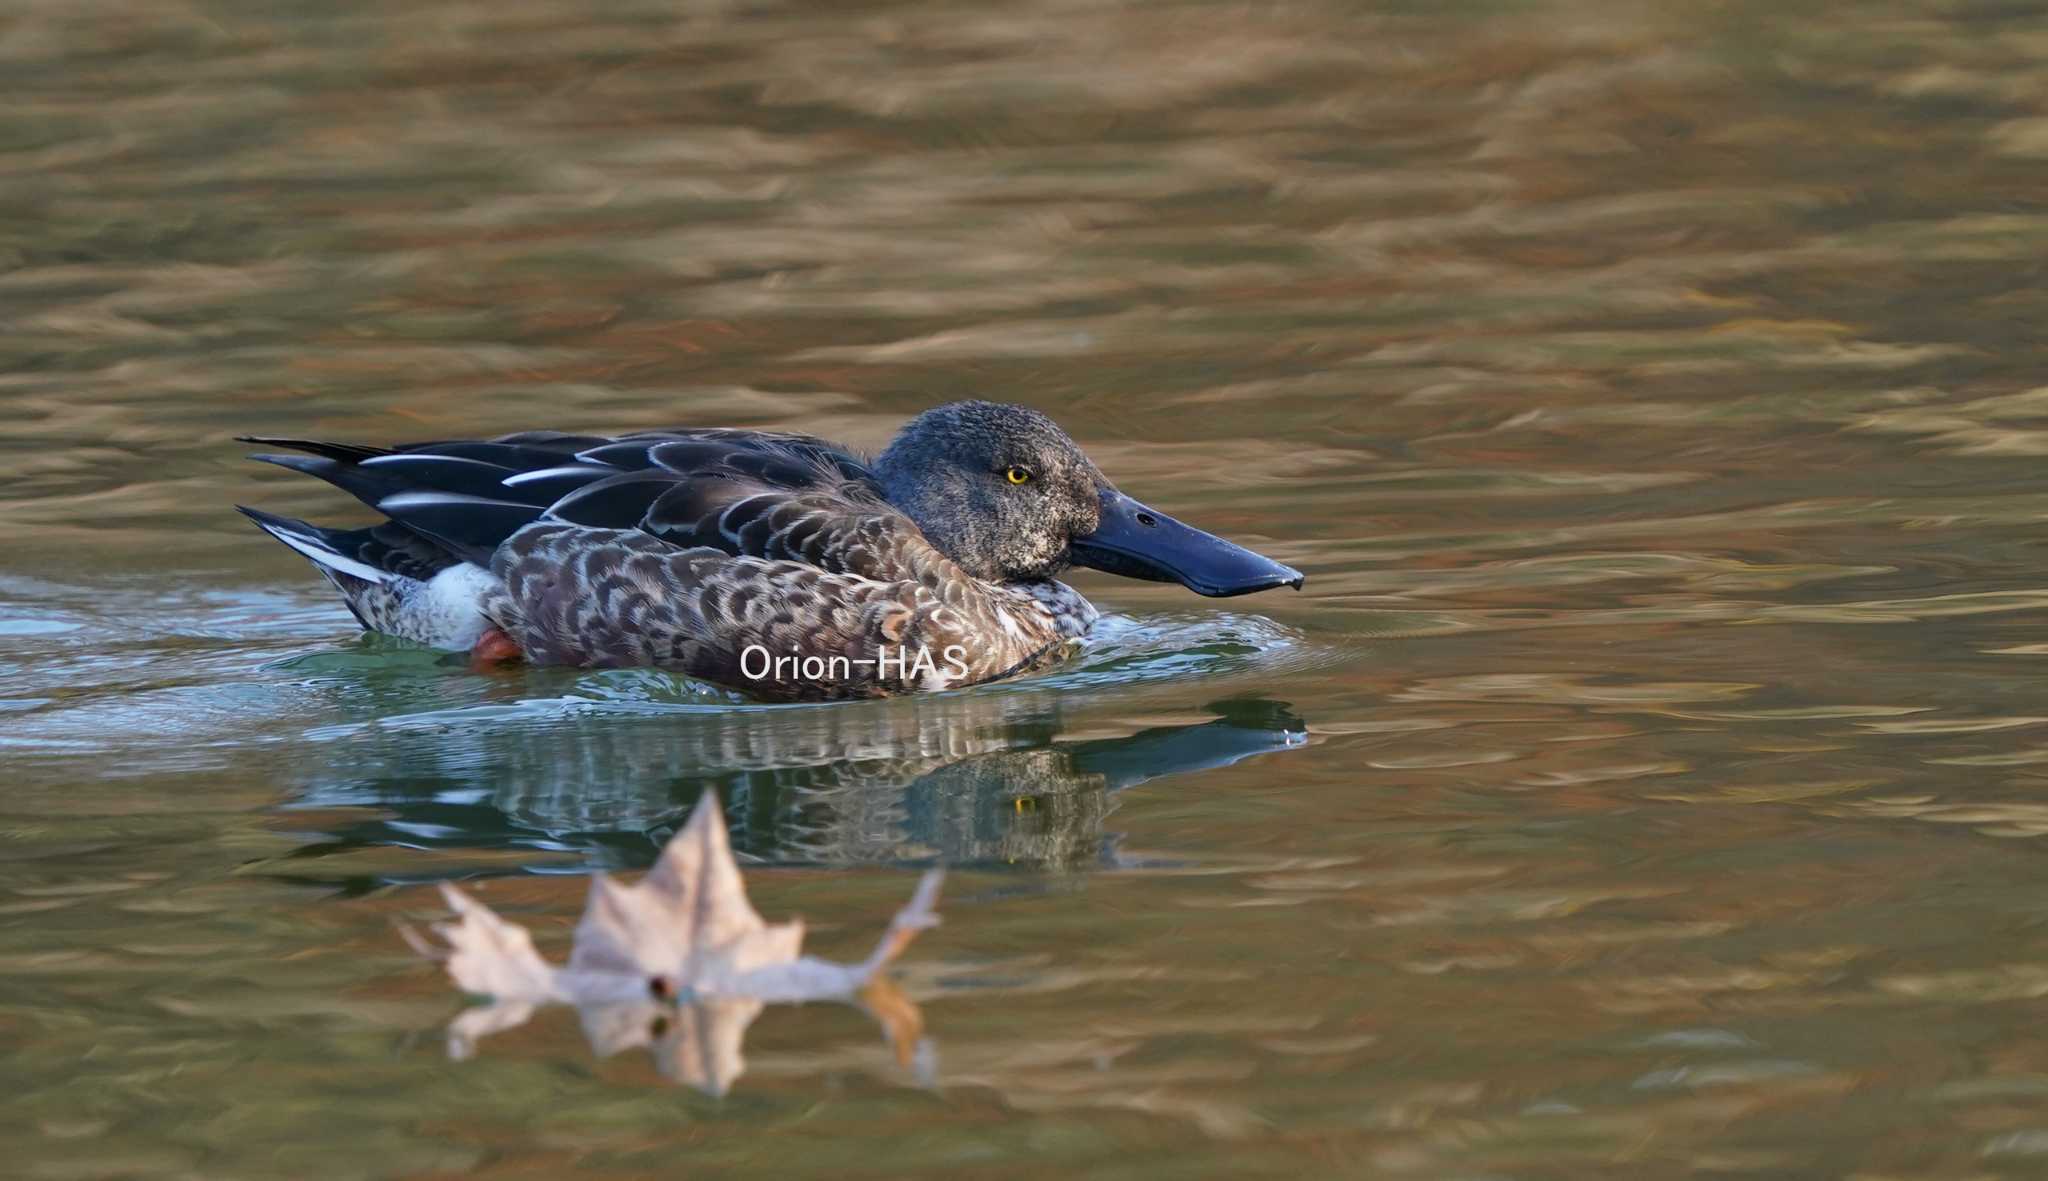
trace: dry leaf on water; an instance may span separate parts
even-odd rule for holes
[[[449,1027],[450,1055],[466,1059],[480,1038],[522,1024],[540,1004],[577,1005],[590,1043],[601,1056],[649,1045],[666,1075],[707,1091],[723,1094],[743,1068],[740,1047],[746,1028],[767,1002],[846,1001],[885,1015],[882,1024],[901,1061],[922,1028],[914,1005],[878,975],[921,931],[940,922],[934,908],[944,872],[928,871],[866,960],[843,964],[801,956],[802,922],[767,924],[749,903],[715,795],[707,793],[649,873],[632,886],[594,874],[567,967],[556,967],[538,954],[528,932],[450,884],[440,886],[456,920],[433,925],[443,947],[402,928],[415,950],[442,961],[458,988],[493,1002],[461,1013]]]

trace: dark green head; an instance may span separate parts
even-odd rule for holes
[[[1236,595],[1304,581],[1299,572],[1147,508],[1119,492],[1065,433],[1044,414],[1023,406],[969,400],[933,408],[909,422],[873,466],[889,501],[912,518],[938,548],[977,578],[990,581],[1049,579],[1072,564],[1148,580],[1177,581],[1204,595]]]

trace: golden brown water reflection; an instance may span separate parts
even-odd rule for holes
[[[2048,495],[2048,21],[2026,4],[1221,4],[353,4],[27,0],[0,17],[0,524],[1,1020],[12,1088],[0,1142],[27,1177],[623,1176],[750,1167],[776,1176],[1299,1173],[1437,1177],[2020,1175],[2048,1159],[2048,710],[2041,702]],[[1086,577],[1116,630],[1083,664],[1044,681],[921,701],[782,711],[720,707],[657,675],[477,677],[392,646],[362,642],[302,563],[244,527],[231,502],[333,516],[326,489],[249,469],[227,437],[245,431],[380,439],[717,422],[798,427],[873,445],[915,409],[963,394],[1027,401],[1060,417],[1130,492],[1307,571],[1308,592],[1213,605],[1167,589]],[[559,950],[591,865],[640,866],[707,784],[727,791],[763,908],[807,917],[823,954],[852,951],[924,862],[956,861],[946,916],[903,965],[938,1056],[922,1088],[851,1008],[772,1012],[748,1033],[746,1078],[722,1101],[664,1085],[646,1055],[592,1059],[573,1020],[535,1020],[458,1065],[438,1053],[448,991],[389,926],[434,910],[425,881],[459,874]]]

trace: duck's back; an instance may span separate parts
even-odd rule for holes
[[[743,486],[751,492],[822,497],[852,509],[883,502],[864,460],[851,451],[810,436],[724,429],[652,431],[613,438],[529,431],[488,440],[441,441],[384,448],[296,439],[245,437],[241,441],[292,448],[303,455],[258,455],[253,458],[312,474],[335,484],[457,559],[483,564],[514,532],[542,518],[593,528],[642,528],[690,535],[692,544],[718,544],[700,528],[705,513],[730,507],[726,494]],[[759,529],[719,547],[740,555],[749,543],[772,543]]]

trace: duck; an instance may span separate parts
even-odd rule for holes
[[[594,668],[659,666],[760,701],[823,701],[949,690],[1036,673],[1062,662],[1097,623],[1099,611],[1058,576],[1073,566],[1181,586],[1217,598],[1305,584],[1300,571],[1156,511],[1120,491],[1053,420],[1031,407],[972,399],[919,413],[875,456],[807,434],[728,428],[678,428],[608,436],[546,431],[388,447],[251,435],[237,441],[284,450],[249,457],[326,480],[374,509],[384,520],[365,528],[329,528],[237,505],[262,531],[312,562],[365,630],[459,653],[481,668],[516,663]]]

